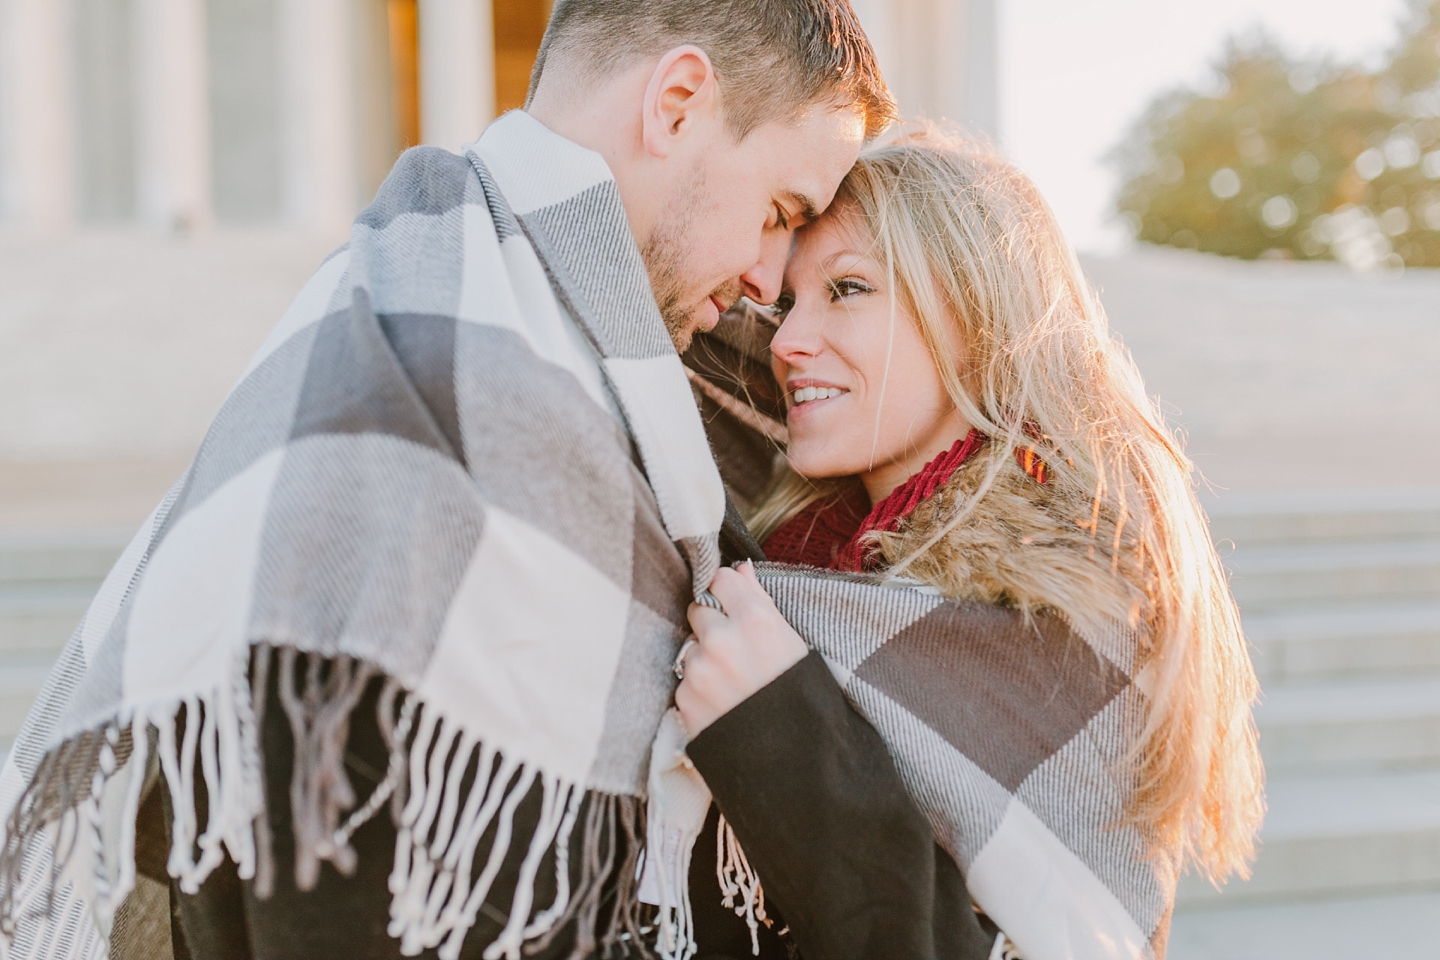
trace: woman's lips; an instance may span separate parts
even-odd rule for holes
[[[790,415],[803,414],[827,404],[848,394],[846,389],[822,382],[804,380],[806,381],[793,381],[787,385],[787,397],[790,403],[789,408]]]

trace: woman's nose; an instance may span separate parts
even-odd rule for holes
[[[787,314],[771,341],[770,350],[774,357],[788,366],[795,366],[797,361],[818,355],[824,347],[818,317],[811,316],[809,311],[798,303]]]

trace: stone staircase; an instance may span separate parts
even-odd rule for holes
[[[7,752],[59,652],[75,628],[93,596],[130,537],[130,530],[0,533],[0,758]]]
[[[1440,489],[1389,493],[1302,493],[1278,495],[1225,495],[1210,505],[1212,530],[1229,570],[1264,691],[1257,717],[1267,770],[1269,809],[1253,879],[1218,892],[1191,876],[1182,881],[1176,920],[1177,935],[1204,912],[1245,908],[1233,916],[1261,917],[1251,907],[1308,900],[1334,900],[1338,917],[1355,898],[1404,897],[1440,891]],[[1244,949],[1206,952],[1215,958],[1248,955]],[[1295,955],[1280,944],[1280,955]]]

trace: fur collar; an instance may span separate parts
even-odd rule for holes
[[[945,524],[969,506],[969,512],[937,541],[908,564],[902,574],[929,584],[948,597],[1019,608],[1029,614],[1047,611],[1059,612],[1078,626],[1118,622],[1134,624],[1149,619],[1149,604],[1141,587],[1144,566],[1135,541],[1122,527],[1117,539],[1114,513],[1103,508],[1096,517],[1094,497],[1074,483],[1069,470],[1053,470],[1048,483],[1038,484],[996,443],[964,463],[935,494],[918,505],[894,533],[872,534],[885,567],[896,565],[921,548]],[[992,470],[997,471],[992,484],[976,499]]]

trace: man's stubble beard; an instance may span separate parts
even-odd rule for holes
[[[672,212],[657,224],[641,250],[659,311],[677,352],[682,354],[689,348],[696,329],[694,316],[704,302],[685,303],[690,294],[687,273],[692,257],[696,226],[701,220],[701,208],[705,198],[705,171],[703,166],[672,196],[669,208]],[[739,299],[741,292],[737,282],[720,287],[714,294],[727,304]]]
[[[685,294],[683,277],[685,258],[684,235],[688,232],[685,228],[686,224],[668,221],[657,225],[641,251],[658,309],[677,351],[683,354],[688,348],[693,335],[689,328],[694,311],[685,309],[683,302]]]

